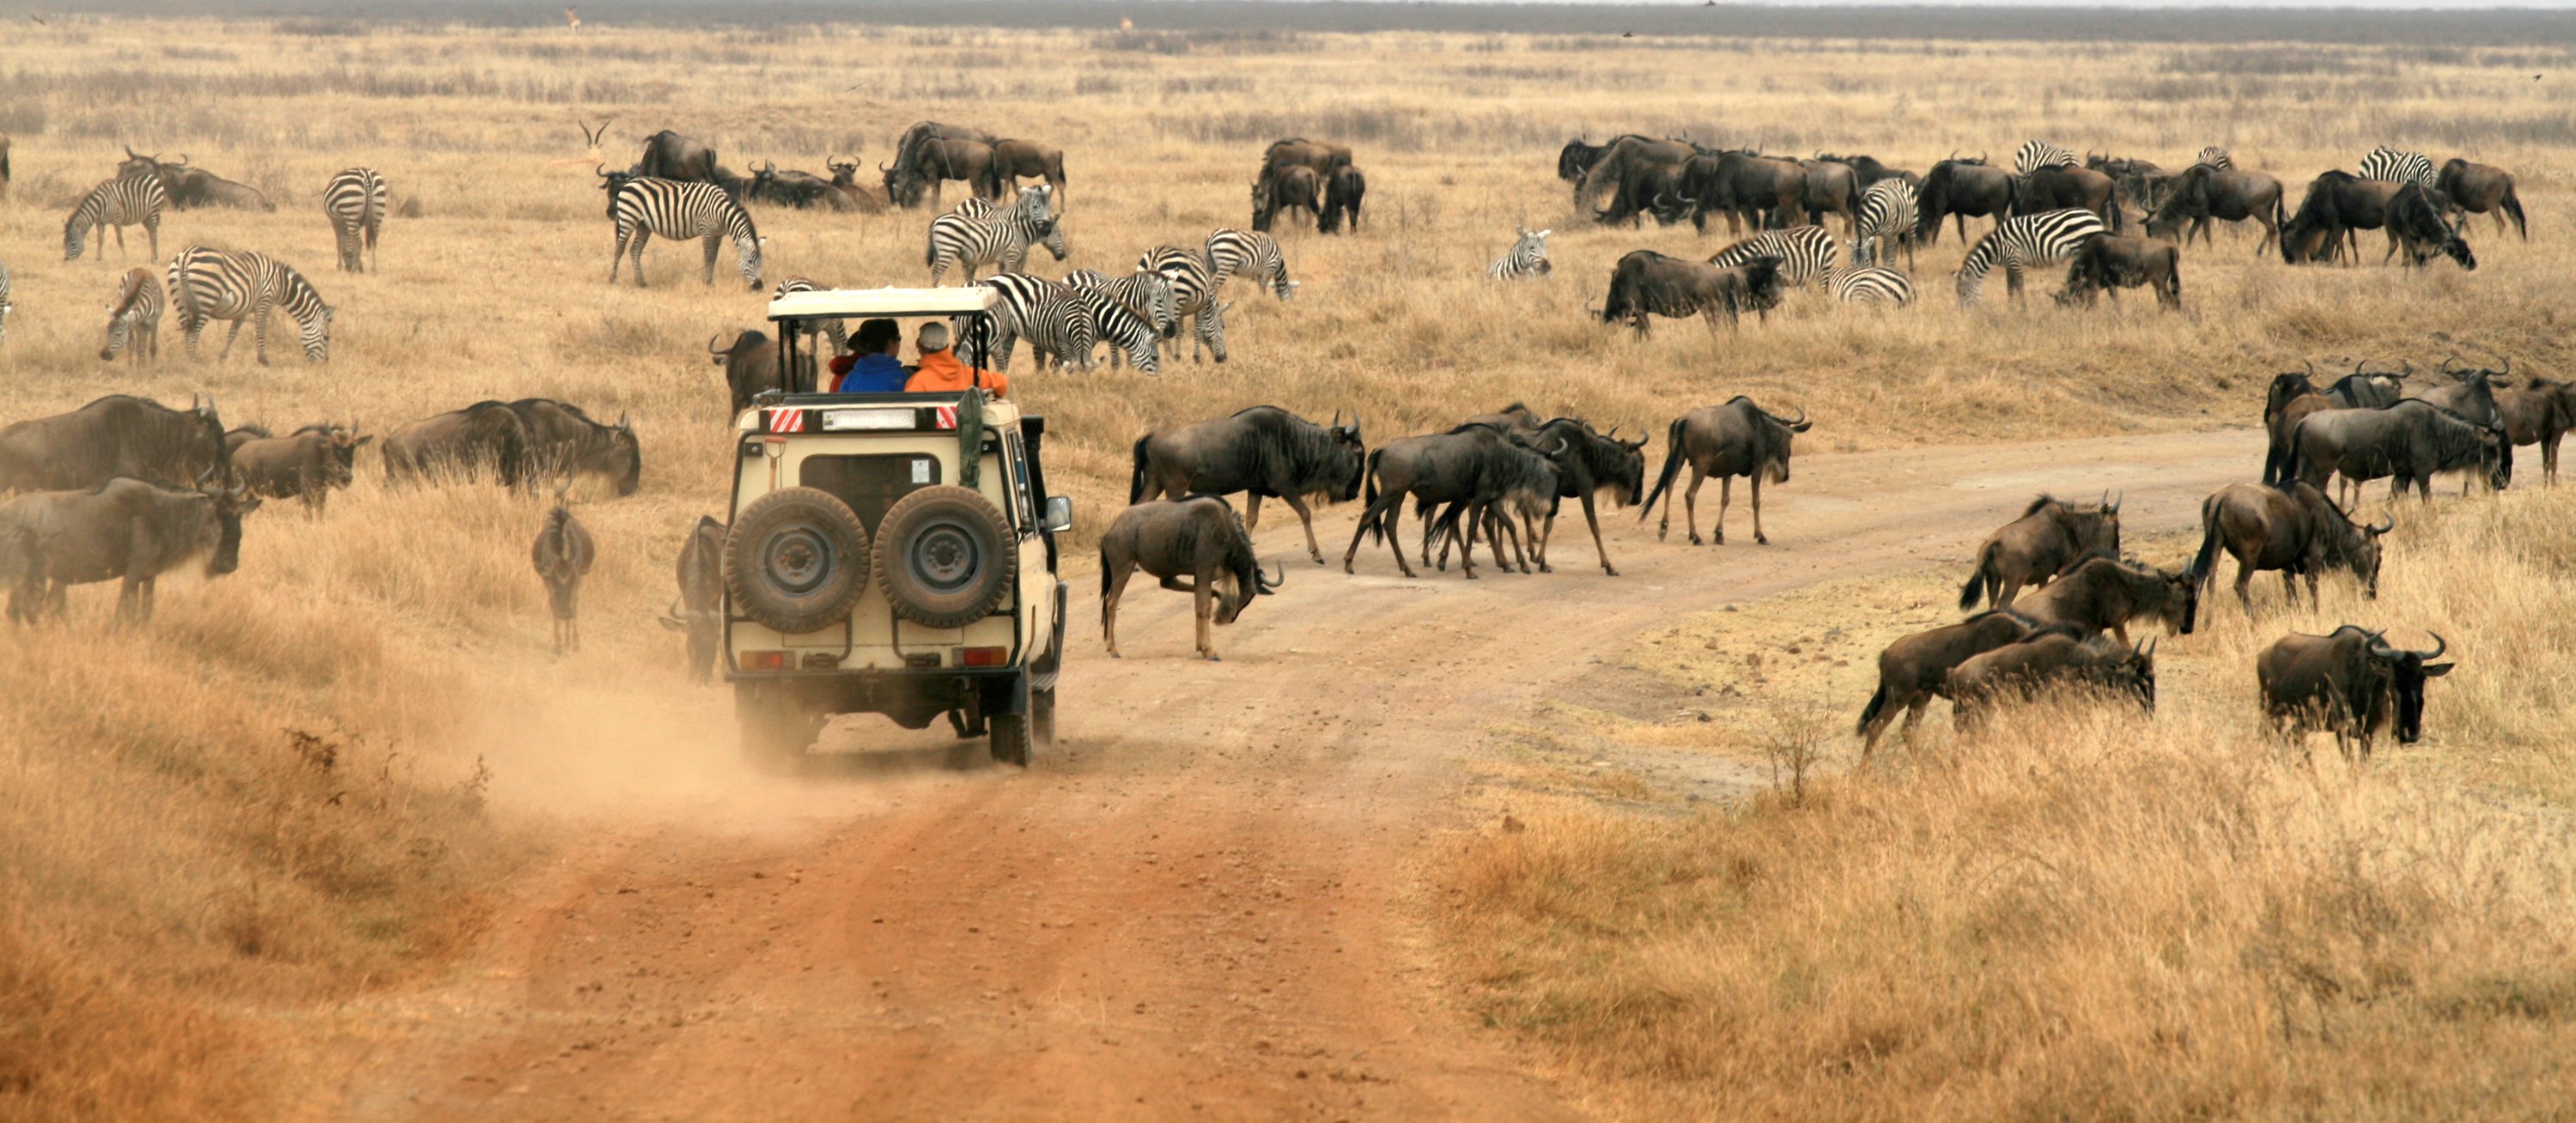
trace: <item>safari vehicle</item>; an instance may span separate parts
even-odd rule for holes
[[[980,344],[987,336],[993,289],[963,288],[811,291],[785,294],[769,306],[781,336],[777,386],[761,392],[735,422],[737,463],[723,563],[722,648],[747,757],[764,766],[783,766],[802,757],[830,715],[872,712],[916,730],[945,714],[962,738],[987,734],[994,760],[1021,765],[1050,741],[1069,590],[1057,577],[1057,535],[1071,529],[1070,501],[1046,494],[1041,455],[1044,420],[985,393],[816,394],[795,345],[819,320],[864,317],[955,319]]]

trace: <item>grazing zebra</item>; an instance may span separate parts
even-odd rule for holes
[[[1545,229],[1534,233],[1516,225],[1517,242],[1489,267],[1488,280],[1501,280],[1532,278],[1549,275],[1552,271],[1545,240],[1553,230]]]
[[[1855,265],[1874,265],[1893,250],[1883,243],[1891,242],[1905,250],[1908,272],[1914,267],[1915,232],[1919,221],[1919,196],[1913,185],[1900,178],[1888,178],[1873,184],[1861,200],[1856,221],[1856,240],[1851,258]]]
[[[257,252],[218,250],[190,245],[173,257],[168,268],[169,300],[178,314],[191,360],[197,357],[200,338],[207,321],[221,319],[234,322],[218,360],[227,357],[244,321],[254,321],[257,361],[266,365],[265,339],[270,310],[281,309],[298,322],[303,349],[312,362],[327,361],[334,308],[326,304],[315,289],[294,269]]]
[[[2359,179],[2400,183],[2418,183],[2428,190],[2436,188],[2435,168],[2424,154],[2380,146],[2365,156],[2359,164]]]
[[[1266,285],[1280,301],[1292,299],[1298,282],[1291,280],[1278,244],[1272,235],[1224,228],[1213,232],[1205,243],[1205,252],[1212,266],[1211,283],[1219,291],[1232,276],[1240,274]]]
[[[1836,240],[1821,226],[1806,225],[1784,230],[1764,231],[1728,246],[1709,258],[1709,264],[1722,267],[1742,266],[1760,257],[1779,258],[1778,274],[1783,286],[1797,286],[1813,279],[1820,289],[1831,292],[1827,276],[1838,265],[1839,249]]]
[[[2071,152],[2048,141],[2034,139],[2025,143],[2016,153],[2014,161],[2014,175],[2017,180],[2025,179],[2034,172],[2043,168],[2058,166],[2081,166],[2082,162]]]
[[[1079,291],[1098,293],[1116,301],[1143,318],[1151,331],[1159,338],[1171,338],[1175,333],[1176,316],[1173,286],[1169,277],[1153,270],[1141,269],[1125,277],[1112,279],[1096,270],[1078,270],[1065,276],[1063,283]],[[1108,324],[1102,323],[1101,337],[1105,342],[1113,339]]]
[[[1985,275],[1999,265],[2005,270],[2010,294],[2017,299],[2022,292],[2024,268],[2061,261],[2075,253],[2089,238],[2107,233],[2100,216],[2089,210],[2073,208],[2007,218],[1970,250],[1957,273],[1958,296],[1962,306],[1977,302]]]
[[[1913,303],[1915,294],[1909,278],[1891,268],[1855,265],[1849,266],[1829,266],[1822,274],[1824,286],[1837,302],[1904,306]]]
[[[337,240],[341,271],[364,272],[374,267],[376,243],[386,212],[386,189],[382,177],[372,168],[359,167],[343,170],[331,178],[323,192],[324,204]],[[364,261],[360,255],[362,245],[365,252]]]
[[[1097,341],[1110,345],[1112,364],[1128,363],[1147,374],[1158,375],[1160,331],[1146,313],[1107,289],[1091,289],[1069,286],[1093,325]]]
[[[1000,293],[1001,301],[993,308],[992,353],[979,365],[1006,372],[1016,340],[1028,339],[1042,366],[1050,357],[1063,364],[1089,368],[1098,333],[1091,314],[1072,288],[1025,273],[1000,273],[977,282]],[[963,318],[956,326],[955,338],[968,338]]]
[[[93,229],[113,228],[121,254],[125,249],[121,230],[125,225],[142,224],[147,234],[152,259],[158,260],[157,231],[168,199],[159,174],[143,173],[103,181],[90,190],[66,220],[63,238],[65,261],[77,260],[83,253],[86,235]]]
[[[844,320],[836,319],[806,321],[810,335],[818,335],[830,342],[834,357],[846,353],[848,346]],[[792,276],[774,290],[773,299],[781,298],[791,293],[826,291],[829,287],[802,276]]]
[[[1062,230],[1051,213],[1051,186],[1041,184],[1021,189],[1016,203],[1006,210],[993,209],[979,215],[965,213],[966,207],[934,219],[928,229],[925,263],[931,271],[931,283],[936,287],[951,264],[963,266],[966,280],[972,282],[977,268],[990,265],[1000,272],[1019,272],[1032,245],[1043,244],[1059,262],[1067,256]]]
[[[2208,165],[2222,171],[2233,169],[2232,160],[2227,150],[2220,146],[2212,145],[2201,149],[2196,158],[2196,163]]]
[[[635,286],[647,287],[642,261],[645,246],[654,235],[676,240],[702,239],[704,250],[704,283],[710,285],[722,240],[732,238],[741,274],[753,291],[762,286],[762,242],[747,211],[717,184],[643,177],[626,181],[615,188],[610,209],[616,225],[616,245],[609,282],[614,286],[621,260],[632,251]]]
[[[164,295],[160,281],[148,267],[133,267],[120,278],[117,298],[109,305],[105,344],[99,355],[102,361],[112,360],[120,351],[130,349],[130,357],[139,364],[148,354],[153,362],[158,363],[158,332],[164,309]]]
[[[1200,251],[1164,246],[1149,251],[1139,259],[1138,268],[1163,274],[1171,283],[1175,323],[1182,317],[1194,317],[1192,361],[1198,363],[1202,346],[1207,348],[1219,364],[1228,361],[1222,316],[1225,307],[1218,302],[1212,267]]]

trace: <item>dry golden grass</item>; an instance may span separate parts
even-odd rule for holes
[[[2523,371],[2564,374],[2576,173],[2572,104],[2561,45],[2479,49],[1679,41],[1429,34],[1224,36],[835,27],[752,30],[531,30],[62,18],[0,40],[0,117],[18,174],[0,223],[18,308],[0,356],[0,421],[53,413],[113,391],[177,401],[212,391],[230,422],[355,418],[375,430],[487,397],[552,396],[637,420],[648,461],[638,497],[579,496],[603,557],[584,594],[589,653],[554,662],[524,551],[543,504],[479,489],[384,492],[372,457],[321,521],[277,504],[253,516],[237,576],[168,589],[153,625],[103,634],[107,595],[76,595],[73,624],[0,647],[0,1111],[32,1118],[268,1116],[258,1047],[217,1016],[237,1003],[291,1005],[420,970],[473,925],[476,897],[533,844],[516,822],[480,810],[482,759],[496,803],[584,813],[730,781],[722,694],[682,688],[675,643],[647,619],[669,597],[668,550],[696,515],[724,507],[724,392],[704,341],[758,323],[762,296],[696,282],[696,248],[656,243],[649,291],[603,284],[611,234],[572,125],[612,114],[611,162],[663,126],[709,141],[737,169],[764,159],[817,171],[832,152],[882,160],[895,131],[926,117],[1049,139],[1068,151],[1072,260],[1042,269],[1121,268],[1143,250],[1247,222],[1247,178],[1262,143],[1296,133],[1351,142],[1372,179],[1366,230],[1355,238],[1282,233],[1302,294],[1290,305],[1236,292],[1229,365],[1021,377],[1021,397],[1053,419],[1051,474],[1095,532],[1123,498],[1128,444],[1143,430],[1271,401],[1318,416],[1357,408],[1378,441],[1517,399],[1636,427],[1741,391],[1813,413],[1826,449],[2243,423],[2266,376],[2305,357],[2509,352]],[[1564,138],[1636,130],[1799,150],[1864,151],[1920,168],[1953,149],[2005,151],[2029,135],[2174,161],[2212,141],[2294,183],[2388,141],[2512,166],[2535,222],[2529,246],[2474,228],[2481,271],[2293,270],[2251,256],[2246,234],[2186,255],[2187,315],[2161,316],[2142,300],[2089,316],[2032,305],[1955,309],[1946,274],[1962,250],[1949,238],[1921,259],[1922,308],[1855,316],[1801,295],[1769,323],[1726,335],[1673,324],[1642,344],[1587,320],[1612,260],[1639,245],[1702,255],[1718,245],[1681,229],[1599,230],[1570,210],[1552,163]],[[60,218],[130,142],[262,186],[278,211],[172,213],[162,255],[193,242],[260,249],[300,267],[340,309],[332,364],[304,365],[282,323],[275,365],[185,360],[171,331],[158,367],[95,361],[111,281],[142,247],[59,261]],[[759,210],[773,271],[849,286],[920,283],[923,211],[862,218]],[[315,194],[332,171],[362,163],[383,171],[396,203],[377,274],[338,275]],[[1554,279],[1502,288],[1481,280],[1516,223],[1556,227]],[[2470,675],[2446,681],[2437,737],[2507,713]],[[2418,789],[2372,782],[2298,820],[2320,830]],[[2216,724],[2164,727],[2145,765],[2189,772],[2189,739]],[[1906,791],[1848,786],[1822,804],[1899,816]],[[2504,759],[2499,778],[2551,790],[2550,761]],[[2491,625],[2454,634],[2483,664],[2511,634]],[[2408,603],[2490,606],[2466,581]],[[1981,757],[1921,781],[1973,786]],[[1799,860],[1867,861],[1871,851],[1819,846]],[[2289,783],[2237,761],[2259,792]]]
[[[2288,611],[2273,580],[2259,580],[2253,620],[2223,590],[2207,625],[2158,647],[2159,712],[2045,709],[2007,733],[1960,741],[1936,717],[1918,747],[1865,774],[1850,774],[1850,723],[1875,680],[1874,652],[1890,638],[1946,620],[1955,572],[1807,594],[1689,621],[1648,639],[1638,663],[1680,685],[1755,682],[1746,701],[1710,700],[1714,723],[1603,730],[1605,738],[1759,762],[1783,740],[1819,740],[1836,765],[1808,778],[1804,801],[1776,789],[1728,811],[1691,815],[1605,811],[1566,797],[1516,831],[1471,839],[1454,869],[1454,949],[1489,1018],[1547,1044],[1624,1115],[1797,1118],[2346,1118],[2555,1117],[2576,1086],[2561,1062],[2576,1038],[2575,918],[2564,661],[2576,601],[2575,498],[2562,491],[2444,505],[2433,519],[2406,505],[2376,602],[2329,578],[2323,609]],[[2387,628],[2397,641],[2426,647],[2425,628],[2449,636],[2459,669],[2431,685],[2426,740],[2350,769],[2319,736],[2311,764],[2269,737],[2254,704],[2252,656],[2286,631],[2325,632],[2346,621]],[[2147,544],[2149,558],[2176,563],[2193,543]]]

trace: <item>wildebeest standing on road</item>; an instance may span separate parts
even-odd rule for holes
[[[1284,566],[1276,580],[1261,572],[1247,531],[1224,499],[1204,495],[1133,505],[1119,515],[1101,538],[1102,619],[1105,644],[1112,657],[1121,657],[1115,638],[1115,616],[1125,585],[1138,568],[1158,578],[1161,588],[1193,593],[1197,651],[1213,662],[1220,659],[1212,643],[1212,625],[1231,625],[1256,595],[1269,595],[1284,584]]]
[[[595,561],[595,546],[589,533],[562,502],[559,489],[557,505],[552,508],[531,548],[531,561],[548,590],[554,652],[579,651],[578,594],[580,580],[590,572]]]
[[[2318,572],[2332,567],[2351,571],[2361,582],[2365,596],[2374,599],[2382,555],[2379,538],[2393,528],[2393,518],[2371,526],[2356,525],[2314,485],[2293,480],[2274,485],[2234,484],[2209,496],[2202,505],[2203,542],[2188,571],[2197,588],[2214,580],[2217,554],[2222,545],[2240,566],[2233,589],[2250,613],[2249,582],[2257,570],[2279,570],[2293,606],[2296,602],[2296,578],[2305,575],[2311,604],[2317,604]]]
[[[1497,478],[1514,474],[1499,462],[1533,453],[1500,426],[1473,422],[1442,433],[1403,437],[1369,453],[1363,495],[1368,505],[1360,517],[1344,559],[1345,573],[1354,572],[1353,563],[1362,540],[1372,535],[1389,545],[1404,576],[1417,576],[1403,550],[1399,532],[1405,499],[1413,498],[1427,524],[1431,508],[1443,504],[1465,504],[1502,497],[1486,489]],[[1462,562],[1462,573],[1474,580],[1471,555]],[[1426,555],[1433,527],[1425,525],[1423,539]]]
[[[678,555],[676,568],[679,592],[660,621],[664,627],[686,633],[686,664],[691,682],[705,683],[711,681],[721,638],[722,559],[726,534],[726,525],[708,516],[700,516]]]
[[[2119,504],[2105,494],[2101,502],[2090,507],[2066,503],[2044,493],[2035,499],[2018,519],[1996,530],[1975,551],[1976,565],[1961,592],[1959,609],[1973,609],[1982,597],[1994,608],[2009,608],[2024,585],[2041,586],[2082,558],[2101,550],[2117,555],[2120,548]]]
[[[1601,539],[1596,504],[1598,492],[1608,489],[1615,503],[1624,506],[1639,502],[1644,493],[1642,448],[1646,438],[1626,442],[1616,437],[1616,427],[1607,435],[1594,432],[1589,424],[1574,418],[1555,418],[1539,425],[1529,439],[1557,468],[1557,498],[1579,500],[1601,564],[1607,576],[1618,576]],[[1541,572],[1553,572],[1546,555],[1558,513],[1552,506],[1540,533],[1536,552]]]
[[[61,490],[22,495],[0,507],[0,583],[13,589],[9,612],[14,621],[32,622],[47,610],[63,615],[68,586],[121,578],[118,615],[148,620],[152,614],[158,577],[200,557],[209,576],[227,575],[237,568],[242,519],[261,503],[238,488],[213,484],[211,471],[195,488],[172,488],[129,477],[116,477],[87,490]]]
[[[1686,509],[1686,528],[1691,545],[1703,544],[1696,527],[1695,494],[1706,478],[1713,475],[1721,479],[1721,503],[1714,532],[1715,542],[1723,544],[1723,518],[1731,497],[1731,478],[1749,476],[1756,544],[1769,542],[1761,526],[1761,488],[1766,478],[1772,483],[1788,483],[1794,435],[1808,431],[1812,425],[1802,409],[1794,420],[1770,414],[1741,394],[1720,406],[1700,408],[1675,419],[1669,428],[1667,458],[1655,486],[1641,508],[1640,522],[1651,514],[1657,500],[1671,490],[1684,463],[1690,466],[1691,482],[1680,493]],[[1661,540],[1669,531],[1669,504],[1657,535]]]
[[[1329,502],[1348,502],[1361,494],[1367,451],[1357,416],[1344,426],[1337,412],[1331,427],[1318,426],[1276,406],[1255,406],[1224,418],[1158,430],[1138,439],[1133,448],[1130,505],[1166,497],[1177,499],[1196,494],[1223,496],[1248,491],[1246,526],[1256,528],[1262,498],[1281,498],[1299,517],[1315,563],[1323,564],[1305,497],[1320,494]]]
[[[2576,427],[2576,384],[2533,377],[2524,387],[2494,391],[2494,400],[2509,439],[2514,445],[2539,444],[2543,456],[2544,480],[2552,486],[2556,482],[2559,444],[2565,434]]]
[[[2483,469],[2492,488],[2503,491],[2510,479],[2500,431],[2474,423],[2430,401],[2406,400],[2380,410],[2324,410],[2302,421],[2292,437],[2290,474],[2322,490],[2330,478],[2339,474],[2354,485],[2382,477],[2392,477],[2392,499],[2412,485],[2429,504],[2431,478],[2441,471]]]
[[[1957,623],[1905,636],[1889,644],[1878,657],[1880,683],[1861,715],[1855,732],[1864,739],[1862,762],[1866,764],[1881,734],[1900,709],[1906,714],[1902,732],[1909,741],[1931,699],[1947,696],[1949,672],[1972,657],[2046,630],[2081,639],[2085,633],[2075,627],[2047,624],[2011,610],[1992,610]]]
[[[2258,655],[2255,669],[2266,715],[2284,734],[2295,737],[2315,728],[2334,732],[2339,750],[2349,757],[2357,741],[2360,760],[2367,762],[2375,736],[2393,718],[2401,745],[2420,739],[2426,680],[2447,674],[2455,664],[2429,662],[2446,652],[2448,643],[2435,633],[2436,648],[2421,652],[2388,646],[2381,633],[2346,624],[2327,636],[2292,633]]]
[[[221,481],[230,477],[225,431],[212,398],[198,399],[186,410],[171,409],[149,400],[126,395],[109,395],[64,414],[28,420],[0,428],[0,492],[88,489],[121,475],[174,485],[201,479],[208,471]]]

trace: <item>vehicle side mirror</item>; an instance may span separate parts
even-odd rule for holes
[[[1073,511],[1070,498],[1065,496],[1054,496],[1047,499],[1041,529],[1048,534],[1067,533],[1073,528]]]

